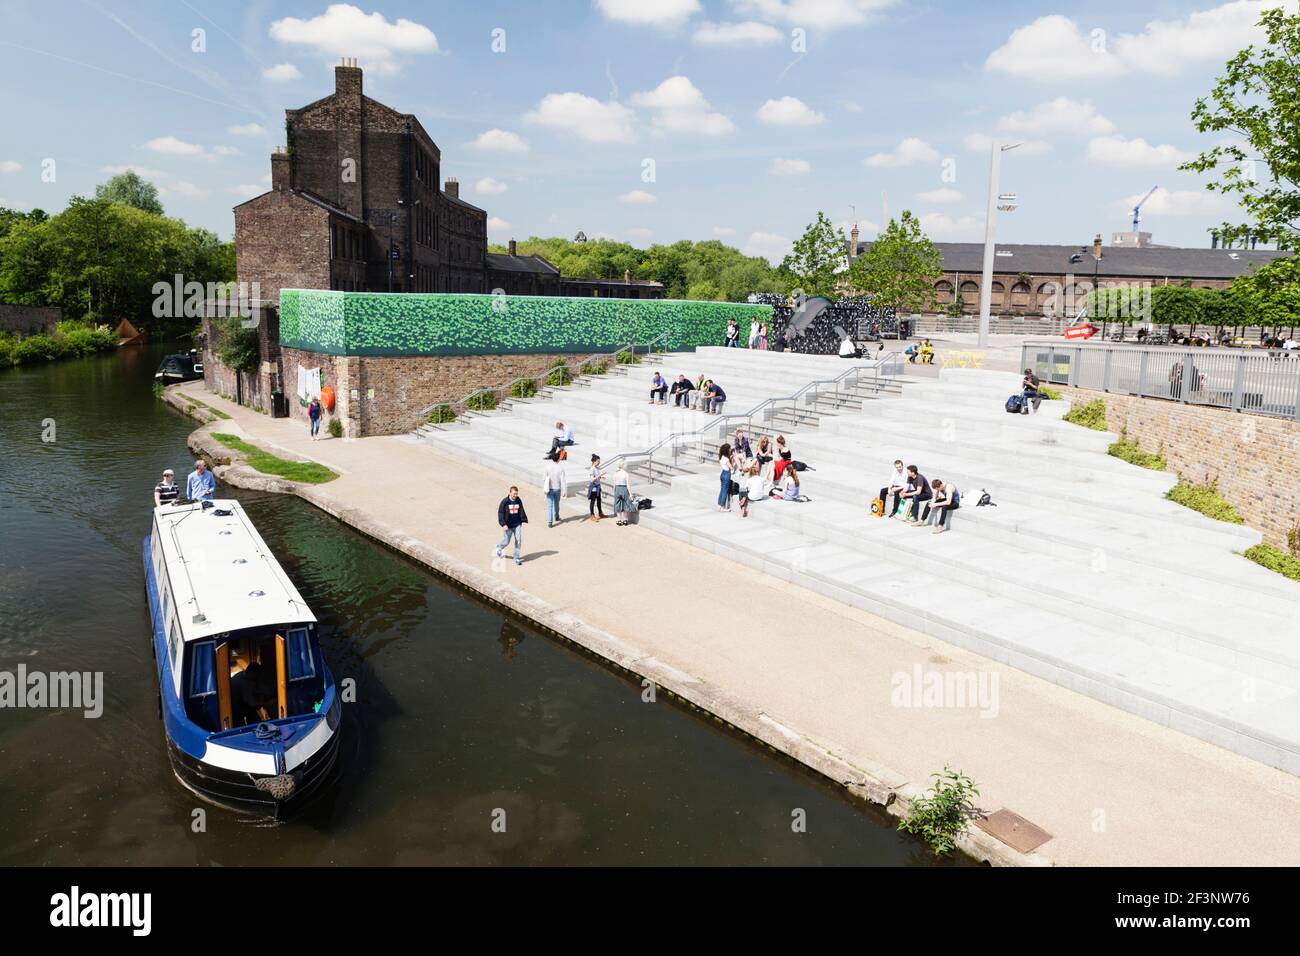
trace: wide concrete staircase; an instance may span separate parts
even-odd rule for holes
[[[785,433],[795,456],[813,467],[801,476],[808,502],[759,501],[747,517],[717,511],[716,435],[671,442],[675,454],[656,453],[652,471],[643,464],[634,489],[656,501],[639,523],[762,572],[788,580],[1291,773],[1300,773],[1300,586],[1239,556],[1260,537],[1248,528],[1216,522],[1164,499],[1175,476],[1136,468],[1105,453],[1115,437],[1063,422],[1064,403],[1045,402],[1034,416],[1009,416],[1002,407],[1020,381],[1015,374],[949,368],[938,379],[912,380],[861,397],[809,405],[808,411],[748,432]],[[709,423],[708,416],[647,406],[649,377],[657,366],[669,377],[706,371],[728,390],[727,413],[840,372],[839,359],[705,348],[480,418],[466,427],[426,437],[439,448],[494,469],[520,483],[541,484],[542,458],[557,419],[573,424],[580,444],[572,451],[571,485],[582,491],[590,447],[606,458]],[[869,514],[869,505],[897,457],[961,489],[962,505],[943,536]],[[988,490],[997,507],[975,507],[981,490]]]

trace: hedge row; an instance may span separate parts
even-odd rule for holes
[[[78,327],[69,329],[57,328],[53,334],[28,335],[20,338],[0,333],[0,368],[37,362],[82,356],[114,349],[116,345],[116,336],[112,331],[105,328]]]

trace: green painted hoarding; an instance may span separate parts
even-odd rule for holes
[[[688,350],[702,345],[723,345],[727,320],[734,317],[742,327],[742,340],[752,319],[771,322],[771,306],[705,301],[460,294],[368,293],[286,289],[280,292],[279,336],[282,346],[338,355],[374,355],[383,356],[548,353],[594,353],[647,342],[666,332],[668,336],[660,347],[667,350]]]

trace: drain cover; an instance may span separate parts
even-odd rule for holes
[[[996,838],[1023,853],[1029,853],[1052,838],[1051,834],[1017,814],[1004,808],[976,821],[977,826]]]

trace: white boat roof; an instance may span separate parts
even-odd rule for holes
[[[316,621],[313,614],[268,548],[237,500],[220,499],[205,511],[197,504],[155,508],[156,527],[184,640],[188,642],[239,629]]]

